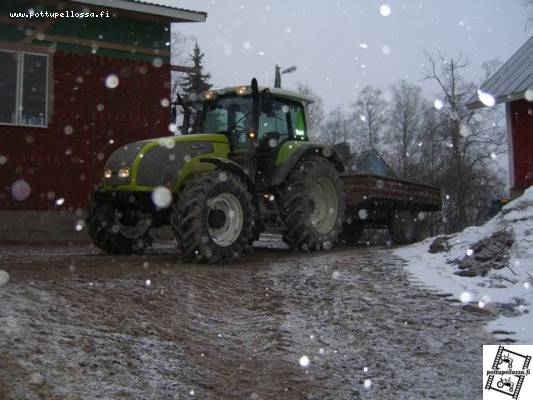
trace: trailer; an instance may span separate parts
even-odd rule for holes
[[[406,244],[423,240],[428,234],[429,222],[429,213],[441,211],[441,192],[439,188],[408,181],[373,175],[341,175],[345,196],[346,208],[343,228],[342,239],[349,243],[355,243],[360,239],[365,228],[389,229],[393,242],[399,244]]]

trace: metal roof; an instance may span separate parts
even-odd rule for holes
[[[506,62],[485,82],[480,86],[480,91],[491,95],[495,99],[496,103],[508,102],[524,98],[526,90],[533,89],[533,35],[512,55],[510,59]],[[484,107],[477,95],[471,98],[467,105],[470,109]]]
[[[297,92],[287,90],[279,88],[273,88],[261,86],[257,88],[261,91],[268,88],[274,97],[279,97],[307,104],[313,103],[313,100],[311,98],[301,94]],[[214,88],[209,91],[213,92],[219,96],[228,94],[232,94],[237,93],[238,90],[244,89],[246,94],[251,94],[251,85],[243,85],[242,86],[238,86],[219,88]]]
[[[151,1],[139,0],[69,0],[72,2],[108,8],[112,8],[148,14],[160,16],[181,22],[205,22],[208,13],[180,8]]]

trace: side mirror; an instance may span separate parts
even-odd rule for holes
[[[267,88],[268,89],[264,89],[261,93],[261,102],[260,100],[261,111],[265,113],[266,114],[271,114],[273,110],[273,98],[271,93],[269,89]]]

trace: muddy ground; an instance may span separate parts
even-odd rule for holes
[[[482,345],[497,342],[481,328],[490,316],[466,310],[442,296],[410,283],[399,259],[394,259],[389,248],[345,247],[321,254],[296,254],[280,248],[274,249],[257,244],[254,254],[233,265],[192,265],[183,263],[169,242],[142,257],[108,256],[87,245],[65,246],[0,246],[0,267],[10,274],[10,282],[0,288],[0,399],[7,399],[416,399],[482,398]]]

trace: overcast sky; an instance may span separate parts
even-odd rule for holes
[[[384,88],[402,78],[423,85],[429,96],[436,92],[433,86],[421,81],[424,71],[424,50],[431,52],[439,51],[449,55],[465,54],[471,62],[467,77],[478,82],[482,76],[482,62],[496,59],[504,61],[525,42],[528,36],[525,31],[526,13],[521,0],[421,0],[417,1],[375,0],[328,1],[280,0],[261,1],[209,0],[159,0],[159,3],[208,12],[207,23],[177,24],[177,28],[187,35],[194,35],[205,53],[206,68],[213,76],[212,82],[217,86],[235,85],[249,82],[252,77],[257,77],[261,85],[272,85],[275,63],[285,67],[296,65],[299,70],[283,77],[283,86],[292,90],[298,81],[309,84],[324,100],[327,109],[353,102],[359,89],[368,84]],[[388,5],[390,13],[387,17],[380,12],[383,5]]]

